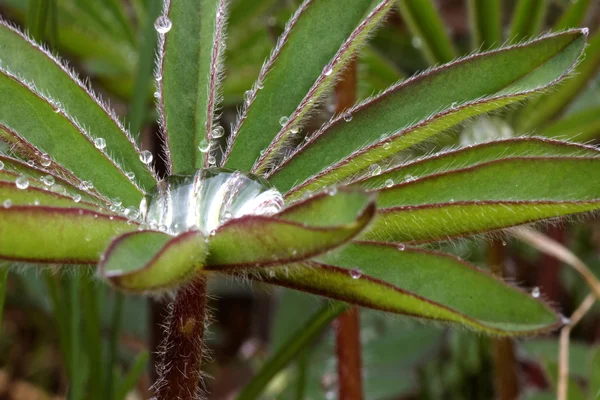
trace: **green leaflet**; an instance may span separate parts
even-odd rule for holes
[[[91,203],[81,202],[77,203],[70,197],[51,192],[43,184],[31,183],[27,190],[23,190],[16,187],[15,182],[17,176],[10,176],[4,172],[0,172],[0,206],[10,207],[12,205],[34,205],[63,207],[67,208],[72,207],[76,207],[95,211],[98,207]]]
[[[365,46],[360,52],[358,60],[359,67],[358,71],[359,75],[358,82],[358,86],[359,98],[364,99],[377,93],[405,78],[403,72],[399,68],[370,46]]]
[[[433,0],[398,0],[397,3],[401,14],[408,26],[411,32],[416,38],[421,40],[421,50],[430,65],[447,63],[453,60],[456,56],[456,52],[442,20],[432,1]]]
[[[337,117],[323,127],[303,146],[298,149],[285,161],[268,175],[270,181],[282,192],[293,191],[287,195],[288,199],[295,199],[308,191],[317,191],[326,185],[331,185],[347,179],[368,167],[471,117],[521,100],[554,84],[573,68],[582,51],[585,41],[585,35],[580,29],[547,36],[528,43],[469,57],[433,70],[395,85],[379,96],[353,108],[349,118]]]
[[[58,60],[52,57],[49,52],[27,39],[18,31],[0,20],[0,52],[1,70],[16,73],[23,81],[35,84],[37,91],[43,93],[49,98],[61,102],[53,106],[58,106],[89,130],[93,137],[101,137],[105,139],[107,152],[117,161],[121,164],[123,169],[134,173],[137,181],[143,188],[148,189],[156,184],[152,171],[139,160],[138,150],[131,138],[114,113],[96,97],[88,87],[74,76],[72,71],[67,68]],[[18,132],[28,139],[28,135],[22,132]],[[91,45],[89,40],[84,47]],[[5,121],[3,114],[0,120]],[[61,41],[67,36],[61,36]]]
[[[534,37],[540,32],[544,22],[545,17],[548,7],[547,0],[519,0],[515,7],[509,34],[508,35],[509,40],[516,42],[523,39]]]
[[[377,205],[380,209],[365,238],[389,241],[424,241],[441,240],[455,236],[479,233],[549,218],[596,210],[600,207],[600,159],[558,158],[512,158],[493,161],[458,170],[428,176],[379,190]]]
[[[55,163],[61,169],[67,169],[80,179],[92,182],[95,188],[104,195],[111,198],[120,197],[125,206],[138,206],[142,196],[142,190],[126,176],[126,171],[107,156],[108,149],[102,150],[95,147],[94,141],[81,126],[62,111],[56,112],[56,105],[13,76],[0,71],[0,138],[10,143],[14,143],[17,151],[41,164],[42,153],[50,155],[52,164],[49,168],[53,169]]]
[[[577,67],[574,76],[554,91],[548,96],[534,99],[524,107],[520,109],[515,118],[515,126],[517,133],[527,133],[556,117],[563,111],[586,86],[590,80],[598,70],[600,63],[600,30],[589,40],[589,44],[585,49],[585,57]]]
[[[472,329],[498,335],[521,335],[534,334],[554,329],[561,325],[560,318],[548,306],[526,294],[503,283],[494,276],[452,256],[418,249],[379,243],[352,243],[339,250],[320,257],[317,263],[269,269],[269,273],[261,269],[259,277],[263,281],[309,292],[363,306],[380,310],[434,320],[458,323]]]
[[[352,58],[360,47],[366,40],[369,35],[390,10],[394,4],[393,0],[383,0],[360,24],[352,33],[317,79],[298,107],[289,117],[271,143],[260,156],[252,169],[253,173],[261,173],[273,162],[297,131],[305,118],[314,107],[316,103],[331,86],[339,73]]]
[[[133,292],[145,292],[172,289],[183,283],[202,267],[207,253],[207,244],[204,236],[199,231],[190,231],[174,237],[162,232],[150,231],[139,231],[126,233],[114,239],[104,254],[99,265],[99,273],[113,285],[123,290]]]
[[[600,157],[600,152],[594,147],[562,142],[542,138],[528,137],[494,141],[476,145],[451,151],[439,153],[398,166],[374,176],[368,176],[353,183],[364,189],[372,189],[388,187],[398,183],[407,182],[429,175],[472,166],[496,160],[515,157]]]
[[[270,57],[263,66],[255,86],[247,97],[245,106],[232,133],[223,165],[230,169],[250,170],[261,150],[265,149],[281,129],[280,118],[290,116],[299,106],[317,79],[328,71],[332,59],[340,47],[364,18],[365,14],[371,7],[373,0],[353,0],[340,7],[339,0],[305,0],[288,22],[286,27]],[[334,71],[331,71],[329,84],[333,84]]]
[[[214,270],[239,267],[278,265],[302,261],[320,254],[346,243],[363,230],[373,217],[375,211],[373,196],[364,193],[347,191],[338,191],[335,195],[324,194],[309,199],[273,217],[249,216],[232,220],[219,228],[210,239],[209,255],[206,262],[207,268]]]
[[[19,206],[0,207],[0,259],[40,263],[83,264],[95,264],[114,236],[129,231],[137,229],[137,225],[130,225],[125,218],[103,214],[82,209],[33,206]]]
[[[503,43],[502,26],[502,11],[501,0],[468,0],[469,12],[469,19],[472,37],[472,48],[485,50],[494,47],[498,47]]]
[[[205,163],[205,155],[197,149],[202,141],[209,141],[214,123],[214,115],[220,99],[218,91],[221,69],[221,60],[225,45],[224,34],[226,15],[226,2],[222,0],[166,0],[164,13],[173,25],[166,33],[160,34],[159,85],[159,114],[162,120],[163,130],[168,148],[172,173],[179,173],[203,167]]]
[[[600,106],[594,107],[572,113],[541,129],[538,133],[539,135],[558,139],[570,140],[585,143],[597,138],[600,133],[600,118],[597,117],[600,115]]]

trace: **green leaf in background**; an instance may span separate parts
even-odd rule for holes
[[[394,4],[394,0],[383,0],[350,35],[315,82],[296,110],[283,123],[281,129],[270,144],[261,154],[259,158],[252,168],[253,173],[261,173],[271,165],[276,157],[295,135],[306,117],[333,84],[336,78],[365,42],[369,35],[388,13]]]
[[[365,46],[360,52],[358,61],[359,67],[359,77],[358,81],[359,91],[358,97],[362,99],[375,95],[390,86],[405,78],[403,72],[395,65],[391,61],[387,59],[375,49],[370,46]]]
[[[109,154],[118,162],[123,170],[134,173],[136,181],[141,187],[148,189],[156,185],[152,170],[139,160],[139,152],[131,137],[112,110],[93,93],[88,85],[80,81],[72,70],[64,66],[61,61],[51,56],[49,52],[26,38],[21,33],[0,19],[0,62],[4,81],[7,71],[17,72],[21,82],[32,83],[36,88],[35,92],[44,93],[54,109],[60,111],[60,115],[68,115],[86,129],[92,138],[102,138],[105,143],[104,153]],[[11,100],[12,108],[1,108],[2,112],[18,113],[17,105]],[[57,143],[50,149],[44,151],[58,151],[55,147],[66,140],[54,139]],[[27,140],[31,140],[30,136],[21,132],[18,126],[12,126]],[[0,119],[4,122],[8,122],[8,118],[1,114]],[[82,151],[75,148],[71,148],[73,152]],[[8,89],[2,89],[2,92],[8,94]],[[102,161],[93,165],[103,165]],[[79,172],[76,168],[72,168],[74,172]],[[24,115],[30,115],[30,110]],[[37,102],[32,102],[32,107]],[[60,117],[56,116],[50,120]],[[83,179],[90,179],[82,176]]]
[[[156,22],[160,34],[159,51],[160,56],[158,76],[159,114],[162,121],[162,129],[167,144],[171,173],[181,173],[205,166],[206,150],[199,152],[198,147],[206,148],[210,139],[218,136],[212,132],[216,125],[213,119],[220,100],[218,91],[222,66],[221,65],[225,42],[226,1],[222,0],[188,0],[184,1],[168,1],[162,14]]]
[[[514,10],[510,30],[508,36],[509,40],[513,42],[518,42],[524,39],[534,37],[539,34],[543,25],[548,7],[548,0],[518,0]]]
[[[209,255],[206,264],[208,269],[215,270],[239,267],[278,265],[302,261],[323,253],[348,242],[366,227],[375,213],[374,198],[363,193],[339,190],[335,195],[324,194],[305,201],[273,217],[250,216],[234,219],[217,229],[210,239]]]
[[[150,292],[173,289],[188,279],[203,267],[207,252],[207,244],[204,236],[198,231],[190,231],[174,237],[162,232],[150,231],[138,231],[126,233],[114,239],[104,254],[98,266],[100,275],[118,288],[130,292]]]
[[[453,60],[456,56],[456,51],[448,34],[441,18],[432,0],[398,0],[398,6],[403,19],[407,24],[413,36],[420,41],[420,48],[430,65],[447,63]]]
[[[128,223],[126,218],[114,216],[77,208],[64,208],[18,205],[20,206],[0,207],[0,259],[39,263],[82,264],[96,264],[102,253],[115,235],[137,229],[137,225]]]
[[[556,157],[552,158],[509,158],[433,175],[392,186],[379,190],[378,205],[379,211],[370,229],[363,237],[387,241],[416,242],[443,240],[447,238],[499,229],[549,218],[596,210],[600,207],[599,189],[595,183],[595,170],[600,168],[600,158],[589,159],[583,158]]]
[[[580,29],[544,37],[528,43],[474,56],[437,68],[393,86],[377,97],[356,106],[346,114],[335,118],[323,127],[268,175],[269,180],[283,193],[293,190],[286,195],[289,200],[296,199],[308,191],[318,191],[324,186],[345,180],[370,167],[375,167],[374,172],[381,169],[377,164],[397,153],[471,117],[524,99],[555,84],[571,70],[581,54],[585,41],[585,34]]]
[[[295,111],[318,78],[323,74],[328,74],[333,82],[334,72],[328,73],[329,64],[344,42],[359,24],[371,6],[373,0],[355,0],[339,7],[339,0],[308,0],[303,3],[289,21],[274,50],[264,65],[254,87],[246,96],[244,108],[232,132],[224,163],[225,167],[235,169],[250,170],[261,150],[265,149],[280,130],[282,117],[288,118]]]
[[[490,274],[476,268],[453,256],[390,244],[372,243],[352,243],[339,250],[320,257],[317,262],[301,265],[272,268],[267,271],[253,270],[261,281],[321,295],[370,308],[433,320],[458,323],[475,330],[497,335],[521,335],[534,334],[554,329],[561,324],[560,319],[549,307],[525,293],[506,285]]]
[[[469,13],[469,17],[472,39],[472,48],[486,50],[494,47],[498,47],[503,43],[502,26],[502,11],[501,0],[468,0]]]
[[[560,18],[553,27],[553,30],[558,31],[571,28],[578,27],[583,21],[589,9],[592,2],[591,0],[579,0],[575,1],[569,1],[567,9],[563,13]]]
[[[539,131],[539,135],[557,139],[581,142],[583,143],[588,142],[596,138],[600,135],[600,118],[597,117],[600,115],[600,105],[572,113],[546,126]]]

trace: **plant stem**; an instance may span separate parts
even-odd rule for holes
[[[341,314],[334,324],[336,332],[336,349],[337,361],[339,398],[347,400],[362,400],[363,396],[362,383],[362,372],[360,334],[359,309],[354,307]],[[357,68],[356,60],[352,60],[340,80],[335,89],[336,103],[336,112],[340,113],[352,106],[356,100]]]
[[[497,393],[497,399],[502,400],[512,400],[518,398],[519,391],[519,387],[517,371],[517,362],[512,340],[507,338],[501,338],[493,340],[493,356],[495,368],[495,386]],[[501,240],[495,240],[489,245],[488,252],[488,262],[494,274],[498,276],[502,277],[504,273],[505,245]]]
[[[166,324],[166,337],[161,347],[161,360],[157,368],[159,378],[155,385],[156,395],[156,400],[192,400],[201,398],[201,392],[199,385],[202,376],[201,369],[203,350],[203,338],[205,327],[206,290],[206,276],[200,275],[188,285],[179,289],[176,299],[170,307],[170,314]]]
[[[112,396],[114,388],[114,379],[113,368],[118,362],[120,334],[123,310],[124,295],[120,292],[114,292],[115,296],[110,330],[110,338],[108,350],[106,384],[105,392],[110,396]]]

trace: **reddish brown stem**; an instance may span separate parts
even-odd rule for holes
[[[339,394],[338,398],[346,400],[362,400],[363,396],[362,381],[362,373],[359,310],[356,306],[344,312],[334,323],[336,331],[336,346],[338,381]],[[357,67],[356,61],[352,61],[344,73],[335,88],[336,104],[336,112],[340,113],[349,108],[355,103],[356,99]]]
[[[174,302],[170,307],[170,315],[166,322],[166,336],[161,348],[161,360],[157,368],[159,378],[155,386],[156,400],[193,400],[200,399],[202,394],[199,386],[202,375],[201,369],[203,350],[203,340],[205,324],[206,292],[206,277],[200,275],[191,283],[180,289]]]
[[[518,365],[512,340],[507,338],[502,338],[493,340],[493,355],[495,370],[495,386],[498,400],[513,400],[517,398],[519,394]],[[488,262],[494,274],[500,276],[504,276],[505,247],[505,243],[499,240],[494,240],[490,245],[488,249]]]

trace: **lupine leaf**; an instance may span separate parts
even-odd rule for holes
[[[502,43],[502,9],[500,0],[469,0],[469,15],[472,37],[472,48],[489,49],[493,47],[499,47]]]
[[[418,249],[379,243],[352,243],[339,250],[321,257],[315,262],[255,271],[260,279],[266,282],[288,287],[375,309],[440,321],[459,323],[472,329],[498,335],[522,335],[539,333],[557,328],[561,324],[559,316],[544,304],[525,293],[506,285],[494,276],[452,256]]]
[[[560,114],[588,84],[589,80],[594,76],[600,66],[600,30],[589,40],[589,44],[585,49],[585,57],[577,67],[574,76],[554,91],[551,95],[533,100],[524,107],[520,109],[517,115],[515,124],[517,132],[523,133],[527,133],[554,118]]]
[[[597,138],[600,134],[600,106],[594,107],[572,113],[541,129],[537,134],[552,138],[576,141],[585,143]]]
[[[375,176],[369,176],[355,182],[353,184],[366,189],[382,188],[389,186],[433,174],[456,169],[468,167],[496,160],[515,157],[600,157],[600,152],[594,147],[562,142],[543,138],[528,137],[495,141],[476,145],[451,151],[438,153],[395,167]]]
[[[218,87],[220,76],[222,51],[224,51],[224,31],[226,15],[226,2],[222,0],[170,0],[165,2],[163,16],[167,16],[172,26],[169,31],[160,35],[158,80],[159,110],[163,132],[167,144],[172,173],[180,173],[202,167],[204,163],[204,154],[198,151],[198,147],[203,140],[208,140],[214,124],[213,117],[219,100]]]
[[[178,236],[173,237],[165,233],[153,231],[137,231],[124,234],[114,239],[104,254],[98,267],[100,275],[120,289],[133,292],[155,291],[174,288],[198,271],[202,267],[206,257],[207,247],[205,237],[198,231],[189,231]]]
[[[517,42],[522,39],[534,37],[540,32],[543,25],[546,13],[548,7],[547,0],[519,0],[515,7],[511,24],[509,35],[509,40]]]
[[[33,206],[20,206],[0,207],[0,259],[40,263],[87,264],[95,264],[114,236],[129,231],[137,229],[136,225],[128,224],[127,219],[122,217],[108,215],[82,209]]]
[[[155,180],[152,171],[139,160],[138,150],[129,134],[113,112],[92,92],[89,86],[78,80],[73,71],[68,68],[59,60],[51,56],[48,51],[32,42],[4,21],[0,20],[0,69],[4,71],[11,71],[19,76],[24,81],[33,83],[41,93],[60,103],[53,105],[59,107],[88,129],[93,137],[101,137],[105,139],[107,153],[113,156],[115,160],[121,163],[123,169],[134,173],[137,181],[143,188],[148,189],[155,185]],[[89,40],[84,47],[91,45]]]
[[[397,241],[422,241],[441,240],[451,237],[488,231],[549,218],[597,210],[600,206],[600,171],[600,158],[517,158],[498,160],[466,168],[428,176],[379,190],[378,205],[379,211],[365,238]]]
[[[547,36],[528,43],[469,57],[441,67],[395,85],[377,97],[353,108],[348,115],[338,116],[323,127],[285,161],[268,175],[270,181],[282,192],[294,191],[288,194],[289,199],[297,198],[307,191],[316,191],[327,185],[345,180],[368,167],[471,117],[523,99],[554,84],[570,71],[582,52],[586,37],[580,29],[559,34]]]
[[[372,218],[375,210],[373,197],[359,192],[339,191],[334,195],[324,194],[305,201],[274,217],[251,216],[234,219],[219,228],[210,239],[209,255],[206,263],[208,268],[215,269],[255,266],[262,266],[295,262],[305,260],[344,244],[362,231]]]
[[[431,65],[444,63],[448,63],[456,57],[456,52],[442,20],[432,1],[433,0],[398,0],[399,9],[404,20],[407,24],[412,34],[423,42],[421,48],[426,58]]]
[[[233,130],[223,166],[234,169],[249,170],[257,158],[281,129],[280,118],[290,116],[302,102],[305,95],[313,86],[314,82],[328,70],[329,64],[341,46],[359,24],[371,6],[373,0],[356,0],[346,3],[341,8],[338,0],[305,0],[288,22],[286,27],[270,57],[263,66],[255,86],[245,102],[245,106]],[[331,86],[335,75],[333,70],[327,80]],[[334,72],[339,72],[340,64]]]
[[[369,35],[390,10],[394,4],[394,0],[384,0],[369,14],[351,34],[344,44],[340,48],[331,61],[315,82],[296,110],[290,116],[288,120],[282,127],[271,143],[265,150],[253,167],[253,172],[260,173],[264,171],[272,162],[294,135],[293,132],[298,130],[303,120],[314,107],[317,101],[324,94],[334,81],[337,75],[351,59],[359,48],[366,40]]]
[[[126,171],[107,156],[108,149],[101,150],[95,147],[94,140],[83,127],[65,113],[56,107],[51,101],[10,74],[0,71],[0,138],[14,146],[20,154],[41,164],[42,153],[50,155],[52,164],[56,164],[70,171],[80,179],[92,182],[99,192],[111,198],[120,197],[126,206],[138,205],[143,195],[141,189],[126,176]]]
[[[398,67],[378,53],[378,51],[368,46],[360,50],[359,61],[359,75],[358,82],[359,98],[366,98],[380,92],[391,85],[405,78],[404,74],[400,71]]]
[[[69,208],[70,207],[76,207],[95,211],[98,207],[91,203],[83,201],[77,203],[70,197],[49,191],[47,187],[40,183],[29,183],[27,190],[23,190],[16,187],[15,181],[18,175],[11,176],[11,174],[6,172],[0,172],[0,208],[2,204],[15,205],[35,205],[61,207]]]
[[[591,4],[591,0],[578,0],[576,1],[570,1],[568,6],[560,18],[556,23],[553,28],[556,31],[577,27],[582,23]]]

